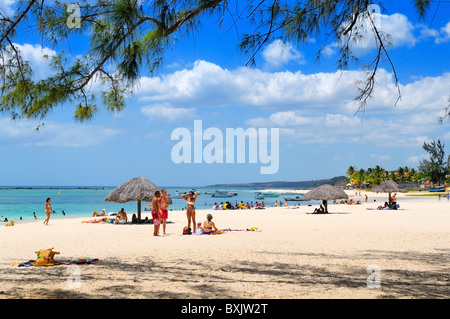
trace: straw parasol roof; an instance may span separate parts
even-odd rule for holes
[[[322,200],[324,205],[325,211],[325,213],[328,213],[327,206],[327,201],[329,200],[348,199],[348,195],[342,190],[338,188],[331,185],[326,184],[324,185],[323,185],[313,189],[304,195],[303,198],[305,200]]]
[[[373,188],[373,191],[378,192],[388,192],[386,193],[393,192],[404,192],[406,191],[402,188],[395,182],[391,180],[388,180],[377,186]]]
[[[392,203],[392,201],[391,194],[393,192],[407,192],[406,190],[402,188],[395,182],[391,180],[388,180],[377,186],[373,188],[373,191],[377,192],[382,192],[389,193],[389,198],[388,196],[389,202],[389,207]]]
[[[105,199],[105,202],[114,202],[123,203],[133,201],[138,201],[138,220],[141,221],[141,201],[151,202],[153,198],[156,191],[161,191],[161,188],[156,185],[148,180],[142,177],[136,177],[129,180],[116,188],[109,193]],[[172,204],[172,200],[168,196],[169,204]]]

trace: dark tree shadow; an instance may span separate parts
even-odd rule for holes
[[[326,257],[328,261],[341,261],[350,258],[359,258],[366,261],[373,259],[392,259],[419,264],[433,265],[432,270],[421,271],[396,269],[381,269],[380,276],[381,287],[376,298],[449,298],[450,275],[448,271],[449,257],[449,250],[445,249],[429,253],[368,250],[354,256],[344,256],[320,253],[278,253],[263,251],[254,252],[261,255],[288,254],[294,256],[293,263],[253,261],[244,260],[225,263],[217,267],[208,262],[199,262],[181,258],[163,263],[153,262],[150,257],[143,257],[133,261],[127,261],[110,258],[95,265],[80,266],[82,271],[82,281],[95,284],[95,288],[88,294],[81,289],[66,289],[69,274],[66,266],[21,268],[3,264],[0,280],[0,298],[16,298],[85,299],[132,298],[169,299],[236,298],[237,293],[236,288],[242,285],[268,287],[281,289],[302,289],[306,292],[312,288],[332,290],[342,288],[354,290],[354,298],[358,298],[360,289],[367,289],[367,265],[362,265],[361,268],[324,265],[319,267],[295,262],[300,256],[319,258]],[[48,281],[56,284],[57,288],[51,289],[47,286]]]

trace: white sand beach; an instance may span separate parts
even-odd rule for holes
[[[182,229],[187,224],[185,211],[170,211],[166,236],[153,237],[153,224],[132,225],[86,224],[81,222],[93,218],[51,219],[48,226],[44,226],[41,220],[9,227],[2,226],[0,230],[1,259],[0,266],[1,279],[0,298],[207,298],[211,299],[244,298],[294,299],[315,298],[448,298],[450,278],[448,267],[450,260],[450,202],[433,197],[405,197],[405,193],[396,195],[401,209],[388,211],[370,210],[385,202],[388,195],[368,193],[369,199],[365,203],[364,194],[355,197],[355,191],[347,191],[353,198],[362,201],[362,205],[329,205],[330,214],[312,215],[313,206],[267,208],[263,210],[214,211],[197,210],[197,221],[204,221],[207,213],[211,213],[218,228],[243,230],[255,227],[261,231],[242,231],[213,236],[182,236]],[[20,267],[12,265],[36,258],[35,251],[52,247],[60,253],[55,259],[97,258],[102,261],[94,265],[39,267]],[[369,274],[366,269],[373,264],[379,269],[380,288],[368,287],[367,280]],[[80,276],[79,285],[69,284],[76,270]]]

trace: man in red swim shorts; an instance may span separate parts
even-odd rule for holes
[[[169,200],[167,194],[167,190],[165,189],[163,189],[161,193],[162,193],[160,206],[161,214],[161,218],[163,226],[163,235],[167,234],[166,233],[166,223],[168,216],[168,212]]]
[[[154,227],[154,236],[159,236],[159,228],[161,223],[160,218],[161,218],[160,214],[161,196],[160,192],[156,190],[154,198],[152,200],[152,205],[153,209],[152,210],[152,215]]]

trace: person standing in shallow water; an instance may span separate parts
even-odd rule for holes
[[[52,209],[51,205],[50,201],[51,203],[51,198],[47,198],[46,202],[46,206],[45,211],[47,217],[44,221],[43,223],[44,225],[48,225],[48,224],[50,217],[51,214],[53,210]]]

